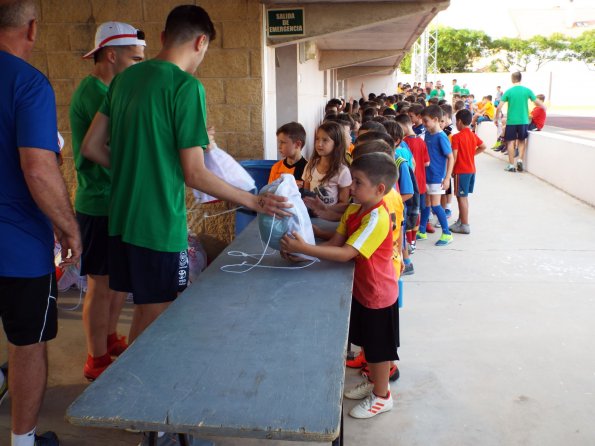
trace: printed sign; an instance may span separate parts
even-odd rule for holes
[[[269,37],[282,36],[290,36],[303,35],[305,34],[304,21],[304,8],[296,8],[294,9],[275,9],[267,10],[267,34]]]

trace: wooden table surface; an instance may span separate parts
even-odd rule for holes
[[[221,265],[240,263],[243,259],[226,255],[231,250],[258,253],[263,251],[255,220],[240,235],[178,299],[137,340],[122,356],[69,407],[66,418],[75,425],[187,433],[202,437],[218,436],[264,438],[321,442],[334,440],[339,434],[353,271],[353,263],[341,264],[322,261],[304,269],[293,270],[256,268],[244,274],[227,273],[220,270]],[[277,254],[263,258],[262,266],[292,266]]]

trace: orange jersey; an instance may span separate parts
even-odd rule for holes
[[[279,178],[284,173],[293,175],[296,181],[298,188],[302,188],[304,183],[302,179],[303,172],[307,162],[303,156],[299,161],[292,165],[287,163],[287,159],[281,160],[276,163],[272,166],[271,171],[269,177],[268,183],[272,182]]]

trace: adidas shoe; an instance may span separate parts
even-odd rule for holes
[[[372,393],[365,399],[353,408],[348,414],[354,418],[364,419],[373,417],[381,413],[389,411],[393,408],[393,401],[390,389],[386,398],[379,397]]]
[[[428,238],[427,234],[426,233],[418,232],[416,235],[416,239],[419,240],[427,240]]]
[[[356,387],[351,389],[344,392],[344,396],[349,399],[363,399],[367,397],[372,394],[373,386],[375,385],[366,379],[359,383]]]

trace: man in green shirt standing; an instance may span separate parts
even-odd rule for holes
[[[437,81],[435,88],[431,90],[430,94],[430,98],[437,96],[440,99],[444,99],[445,95],[445,91],[444,90],[441,82]]]
[[[543,102],[536,98],[535,94],[527,87],[520,85],[522,77],[521,72],[514,72],[511,76],[513,86],[504,93],[497,108],[495,116],[495,124],[498,125],[501,114],[501,110],[505,102],[508,104],[505,133],[504,138],[507,144],[509,163],[505,170],[511,172],[517,171],[522,172],[524,168],[523,162],[526,145],[526,140],[528,136],[528,125],[530,121],[528,106],[528,100],[533,101],[537,106],[541,106]],[[519,156],[516,165],[516,170],[514,165],[515,159],[515,148],[518,144]]]
[[[95,38],[95,48],[83,57],[93,58],[95,63],[92,73],[83,80],[73,95],[70,107],[70,118],[72,133],[73,152],[77,171],[78,186],[75,197],[75,208],[83,240],[83,253],[81,259],[81,275],[88,275],[88,286],[83,306],[83,321],[86,337],[88,356],[82,372],[88,380],[95,380],[111,363],[111,355],[118,356],[126,347],[125,339],[118,337],[116,330],[118,319],[127,294],[109,289],[108,262],[108,227],[109,201],[111,182],[109,170],[83,157],[80,150],[83,139],[95,115],[105,100],[109,86],[115,76],[130,66],[143,60],[145,43],[143,33],[128,24],[116,22],[106,22],[98,27]]]
[[[210,41],[215,38],[215,28],[206,11],[194,4],[175,7],[168,15],[162,37],[163,47],[156,58],[131,67],[112,80],[105,102],[94,119],[83,143],[82,152],[84,156],[111,169],[112,180],[109,220],[109,265],[110,287],[115,290],[133,292],[135,309],[129,338],[131,342],[165,310],[187,283],[188,269],[185,185],[229,201],[235,202],[254,210],[282,216],[289,215],[283,209],[290,206],[283,197],[272,196],[260,197],[237,189],[216,177],[205,167],[203,150],[209,143],[206,121],[206,105],[204,87],[193,75],[205,56]]]

